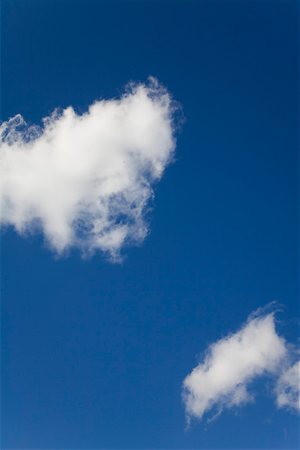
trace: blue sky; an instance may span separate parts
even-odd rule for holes
[[[149,234],[138,246],[126,246],[121,250],[123,262],[113,262],[101,251],[85,259],[76,248],[59,258],[49,247],[40,233],[21,236],[11,227],[5,227],[2,238],[1,275],[2,387],[1,436],[3,449],[172,449],[295,449],[299,447],[298,416],[292,411],[277,407],[274,400],[272,377],[256,378],[249,388],[256,400],[243,406],[227,408],[212,422],[210,412],[200,420],[192,418],[191,427],[186,430],[185,407],[181,397],[183,380],[203,358],[209,345],[240,329],[252,312],[276,300],[282,307],[276,315],[276,329],[288,342],[296,344],[298,339],[297,248],[297,1],[138,1],[4,0],[2,4],[2,86],[1,121],[20,113],[30,123],[38,123],[56,108],[72,106],[82,114],[94,100],[120,97],[129,81],[146,83],[149,75],[156,76],[180,105],[185,121],[176,133],[176,154],[160,181],[154,184],[155,197],[147,214]]]

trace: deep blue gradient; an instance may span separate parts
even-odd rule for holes
[[[150,219],[152,232],[141,247],[126,250],[124,263],[113,265],[100,255],[84,261],[77,252],[59,260],[48,250],[40,237],[21,238],[11,230],[4,232],[2,240],[2,448],[25,449],[160,449],[297,449],[299,445],[296,415],[276,409],[271,393],[272,381],[255,383],[256,402],[243,408],[226,411],[214,422],[194,422],[187,432],[181,396],[181,382],[196,364],[208,344],[239,328],[249,313],[275,299],[284,307],[278,316],[278,330],[294,343],[297,338],[297,118],[297,3],[292,1],[70,1],[7,1],[2,2],[2,121],[19,112],[30,122],[38,122],[55,108],[71,105],[83,112],[94,99],[119,96],[129,80],[145,81],[150,74],[156,76],[181,104],[186,120],[178,137],[177,158],[157,187]]]

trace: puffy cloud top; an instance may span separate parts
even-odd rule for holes
[[[41,229],[47,241],[56,252],[61,253],[71,247],[78,247],[84,254],[100,250],[107,253],[113,258],[117,258],[124,243],[141,242],[148,232],[144,217],[147,205],[153,194],[153,183],[159,180],[172,157],[175,147],[173,124],[173,103],[168,92],[152,79],[148,84],[131,85],[127,92],[119,99],[97,101],[81,116],[70,106],[61,113],[56,112],[43,120],[43,127],[27,126],[22,116],[18,115],[1,125],[0,131],[0,212],[2,225],[11,225],[20,233]]]

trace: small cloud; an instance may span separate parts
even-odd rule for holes
[[[148,204],[153,195],[153,186],[161,177],[166,167],[172,159],[175,147],[173,120],[174,105],[168,92],[153,78],[147,84],[131,84],[124,95],[119,99],[97,101],[91,105],[86,113],[78,115],[71,106],[60,113],[56,112],[43,120],[43,127],[28,126],[20,114],[0,126],[0,225],[13,226],[18,233],[41,231],[49,245],[59,254],[70,248],[79,248],[84,255],[100,250],[117,260],[123,245],[142,242],[149,230],[145,219]]]
[[[253,396],[249,391],[249,384],[257,377],[267,374],[278,374],[285,365],[288,358],[288,348],[284,339],[277,334],[274,321],[274,313],[266,314],[261,313],[251,316],[247,322],[239,331],[220,340],[210,346],[203,361],[195,367],[183,382],[183,396],[188,422],[193,417],[201,419],[206,412],[213,409],[217,411],[217,415],[225,408],[244,405],[254,400]],[[288,381],[292,379],[294,384],[293,372],[292,377],[288,376]]]

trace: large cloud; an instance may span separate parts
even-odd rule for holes
[[[43,127],[28,127],[22,117],[18,115],[1,125],[0,132],[0,203],[1,225],[11,225],[19,232],[42,230],[47,241],[56,252],[60,253],[71,247],[76,247],[86,254],[100,249],[115,259],[125,243],[142,241],[147,233],[147,225],[144,218],[146,207],[153,194],[153,183],[159,180],[172,157],[175,146],[173,124],[173,104],[169,94],[152,78],[148,84],[131,85],[122,98],[95,102],[85,114],[79,115],[70,107],[43,120]]]
[[[197,365],[185,379],[183,385],[183,394],[188,420],[192,417],[201,418],[208,410],[215,408],[219,413],[224,408],[243,404],[252,400],[252,396],[249,391],[249,383],[258,376],[269,373],[277,375],[289,360],[289,352],[287,344],[275,331],[274,314],[269,314],[263,314],[250,318],[246,324],[237,332],[218,341],[209,347],[204,361]],[[283,381],[284,385],[295,377],[287,377]],[[281,396],[282,402],[287,401]],[[280,392],[284,388],[279,388]]]

